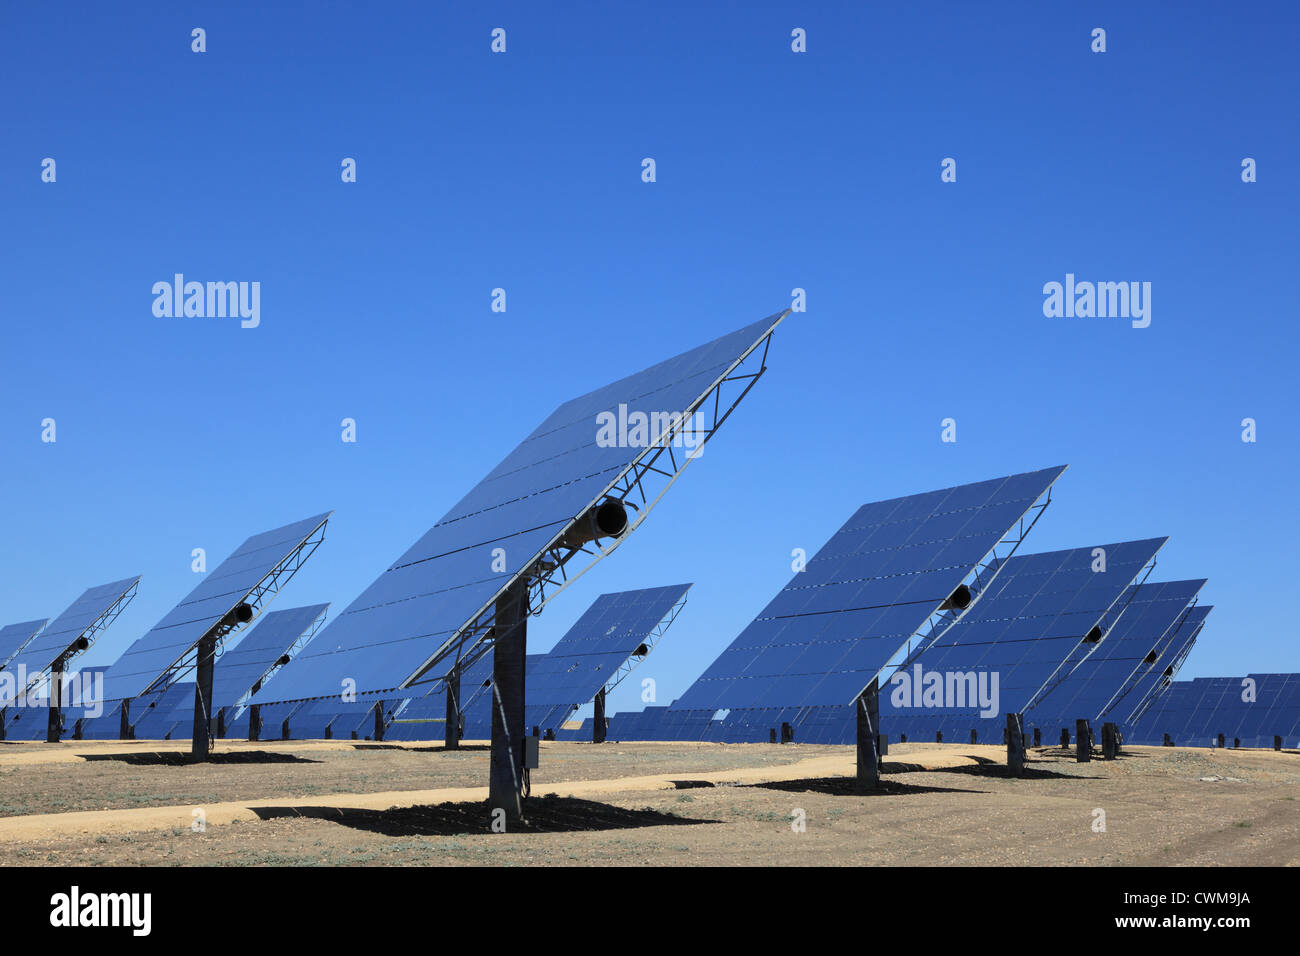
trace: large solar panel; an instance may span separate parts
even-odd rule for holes
[[[1004,726],[1005,714],[1025,712],[1064,678],[1092,647],[1087,637],[1107,634],[1130,586],[1148,568],[1167,537],[1104,545],[1105,571],[1098,571],[1096,546],[1010,557],[989,589],[966,614],[919,654],[914,663],[894,674],[880,696],[880,722],[890,734],[907,733],[910,739],[934,739],[934,732],[965,734],[978,726],[981,741]],[[942,692],[926,697],[926,672],[940,676]],[[965,699],[972,686],[963,676],[974,675],[977,701]]]
[[[555,731],[580,707],[593,699],[620,671],[683,600],[691,584],[601,594],[548,653],[527,656],[525,727]],[[490,731],[491,691],[478,695],[466,716],[466,737],[486,736]],[[471,677],[461,684],[466,700],[474,687]]]
[[[130,646],[105,674],[106,692],[110,698],[119,700],[137,697],[150,688],[190,653],[200,639],[229,612],[243,602],[291,556],[322,530],[330,515],[325,513],[249,537],[240,547],[208,575],[149,632]]]
[[[134,596],[140,577],[136,576],[89,588],[12,658],[6,668],[9,672],[26,674],[21,687],[0,682],[0,707],[6,706],[25,690],[32,687],[52,665],[81,639],[90,635],[118,613]]]
[[[858,510],[684,694],[676,706],[685,710],[850,704],[926,624],[952,594],[1043,498],[1066,468],[1062,466],[869,504]]]
[[[48,622],[48,619],[25,622],[7,625],[0,627],[0,671],[4,668],[39,632]]]
[[[290,650],[320,619],[328,609],[328,603],[267,612],[235,647],[225,652],[214,665],[212,697],[214,709],[235,705],[274,668],[278,660]]]
[[[355,681],[356,690],[387,690],[407,685],[460,645],[471,626],[486,615],[519,574],[557,546],[574,521],[613,491],[663,441],[675,442],[680,434],[669,416],[705,412],[704,401],[725,383],[741,377],[736,370],[752,354],[763,354],[766,341],[787,312],[764,319],[559,406],[493,470],[319,634],[257,697],[265,701],[337,696],[345,680]],[[691,456],[685,447],[673,452],[679,469]],[[652,502],[628,499],[641,517]],[[618,423],[613,432],[601,428],[602,416]]]
[[[1074,727],[1074,721],[1081,718],[1096,722],[1107,718],[1107,712],[1122,706],[1128,691],[1151,669],[1163,669],[1162,648],[1167,648],[1169,634],[1174,633],[1205,581],[1200,580],[1148,583],[1135,586],[1119,602],[1125,608],[1116,623],[1089,655],[1034,710],[1033,722],[1039,726]]]

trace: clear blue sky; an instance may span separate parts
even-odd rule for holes
[[[0,400],[0,622],[56,615],[87,586],[142,572],[140,596],[83,662],[109,663],[193,587],[191,548],[219,561],[251,533],[334,508],[327,542],[274,606],[331,601],[337,613],[561,401],[782,308],[802,286],[809,306],[778,331],[768,376],[636,536],[536,621],[530,648],[546,650],[601,591],[695,581],[686,610],[639,675],[658,679],[660,704],[677,696],[788,578],[792,548],[816,549],[861,502],[1068,462],[1072,466],[1030,542],[1035,551],[1168,533],[1157,577],[1211,579],[1201,598],[1217,605],[1184,676],[1300,670],[1290,602],[1297,582],[1297,171],[1296,5],[1041,3],[595,5],[205,4],[5,4],[0,13],[0,229],[4,234]],[[151,286],[179,271],[192,279],[261,282],[261,323],[153,316]],[[1042,286],[1069,273],[1083,280],[1152,282],[1152,323],[1044,317]],[[940,420],[957,419],[958,442],[940,443]],[[641,707],[631,681],[611,709]],[[492,28],[507,29],[507,53],[489,52]],[[1258,160],[1258,183],[1241,182],[1242,158]],[[1241,442],[1242,418],[1258,420],[1258,443]],[[342,158],[357,159],[358,182],[340,182]],[[358,442],[340,442],[342,418],[357,419]],[[1092,28],[1107,29],[1107,53],[1090,52]],[[191,28],[207,30],[207,53],[191,53]],[[957,183],[939,181],[944,157],[957,159]],[[508,312],[490,311],[492,288],[506,288]],[[790,51],[793,28],[806,28],[808,53]],[[657,183],[641,182],[642,158],[657,160]],[[57,443],[40,441],[45,417],[57,420]],[[57,182],[41,182],[43,158],[56,159]]]

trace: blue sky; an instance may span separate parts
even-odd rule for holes
[[[140,3],[121,7],[9,3],[0,14],[0,79],[6,94],[0,160],[0,228],[5,235],[0,426],[0,622],[56,615],[87,586],[142,572],[140,596],[83,662],[109,663],[193,587],[192,548],[219,560],[253,532],[335,508],[326,543],[274,606],[331,601],[337,613],[561,401],[785,307],[798,286],[808,303],[777,332],[768,375],[644,527],[532,625],[530,649],[547,649],[600,592],[694,580],[687,609],[638,675],[658,680],[660,704],[675,698],[789,577],[792,548],[816,549],[860,503],[1066,462],[1072,465],[1029,543],[1035,551],[1168,533],[1157,578],[1209,577],[1202,599],[1217,606],[1183,676],[1300,670],[1294,630],[1281,608],[1298,578],[1296,319],[1296,7],[1094,4],[832,4],[811,12],[796,4],[531,5]],[[261,323],[153,316],[151,286],[179,271],[193,279],[261,282]],[[1045,318],[1042,286],[1072,273],[1082,280],[1152,282],[1151,327],[1116,318]],[[641,707],[632,681],[613,697],[612,710]],[[507,53],[489,52],[492,28],[507,30]],[[356,158],[357,183],[340,182],[342,158]],[[357,420],[357,443],[340,442],[342,418]],[[957,443],[939,441],[944,417],[957,419]],[[1242,158],[1257,160],[1258,182],[1241,182]],[[1241,441],[1243,417],[1257,419],[1258,442]],[[1107,30],[1107,52],[1090,51],[1092,28]],[[957,160],[957,182],[939,181],[944,157]],[[793,28],[807,30],[807,53],[790,51]],[[507,289],[507,312],[490,311],[494,287]],[[206,29],[207,52],[191,52],[192,28]],[[642,158],[656,159],[657,182],[641,182]],[[41,442],[42,419],[56,419],[57,442]],[[56,182],[41,182],[43,158],[56,159]]]

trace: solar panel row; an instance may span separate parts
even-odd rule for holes
[[[678,706],[684,710],[841,705],[851,703],[929,621],[1047,494],[1064,470],[1064,466],[864,505],[859,509],[683,695]]]

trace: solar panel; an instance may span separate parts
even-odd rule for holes
[[[207,574],[199,584],[149,632],[130,646],[105,674],[106,692],[115,701],[139,697],[183,663],[200,639],[237,606],[248,601],[255,592],[272,592],[292,574],[318,543],[330,514],[325,513],[249,537],[219,566]]]
[[[167,739],[174,731],[183,731],[183,736],[188,738],[192,729],[195,686],[194,682],[178,682],[158,692],[152,693],[134,703],[131,716],[133,720],[132,731],[135,739],[156,740]]]
[[[1031,726],[1073,728],[1075,720],[1101,721],[1108,711],[1121,705],[1127,694],[1150,669],[1162,670],[1167,663],[1161,661],[1162,653],[1206,580],[1196,580],[1142,584],[1134,587],[1119,602],[1125,608],[1114,626],[1067,678],[1033,709]]]
[[[655,632],[667,627],[691,585],[679,585],[601,594],[573,626],[548,653],[528,656],[525,727],[554,732],[579,708],[622,677],[634,654],[653,646]],[[489,691],[478,696],[466,715],[466,736],[473,737],[490,733],[491,696]],[[471,677],[462,682],[462,693],[468,700],[470,689],[476,687]]]
[[[1192,608],[1169,636],[1161,650],[1161,666],[1141,676],[1127,696],[1124,707],[1115,709],[1121,719],[1129,724],[1137,723],[1145,711],[1163,694],[1178,672],[1195,643],[1213,606],[1209,605],[1199,605]]]
[[[88,588],[60,615],[49,624],[20,651],[14,655],[6,667],[6,672],[24,675],[16,678],[19,686],[0,680],[0,708],[7,706],[25,691],[33,687],[56,662],[82,642],[88,647],[98,633],[107,626],[135,595],[140,576]]]
[[[1040,514],[1052,486],[1066,468],[1062,466],[869,504],[858,510],[684,694],[677,705],[686,711],[783,706],[843,705],[854,701],[899,651],[931,623],[954,591],[983,566],[1000,545],[1015,538],[1013,529],[1027,530],[1029,513]]]
[[[918,655],[914,663],[894,674],[880,696],[880,720],[891,734],[907,733],[910,739],[934,739],[934,732],[965,734],[978,726],[981,739],[1004,728],[1005,714],[1026,712],[1072,670],[1109,629],[1106,619],[1117,611],[1131,584],[1148,568],[1167,537],[1103,545],[1105,570],[1098,571],[1096,546],[1010,557],[992,584],[967,613]]]
[[[347,679],[359,690],[387,690],[408,685],[428,670],[430,679],[441,678],[453,662],[434,668],[466,642],[485,640],[497,597],[510,592],[523,571],[538,570],[554,579],[577,550],[564,545],[565,534],[595,505],[614,497],[637,511],[630,528],[643,519],[659,497],[641,494],[652,480],[674,479],[693,457],[690,441],[707,439],[763,372],[742,373],[742,365],[753,356],[759,362],[784,311],[561,405],[334,620],[276,678],[274,691],[262,690],[259,698],[284,700],[336,696]],[[721,398],[723,387],[742,390],[734,402]]]
[[[271,611],[263,615],[260,620],[235,647],[227,651],[217,660],[214,670],[212,695],[214,708],[233,706],[241,701],[259,681],[263,681],[281,659],[321,620],[329,605],[325,603],[295,608]]]
[[[48,619],[39,620],[7,625],[0,627],[0,670],[4,669],[7,665],[39,632],[48,623]]]

